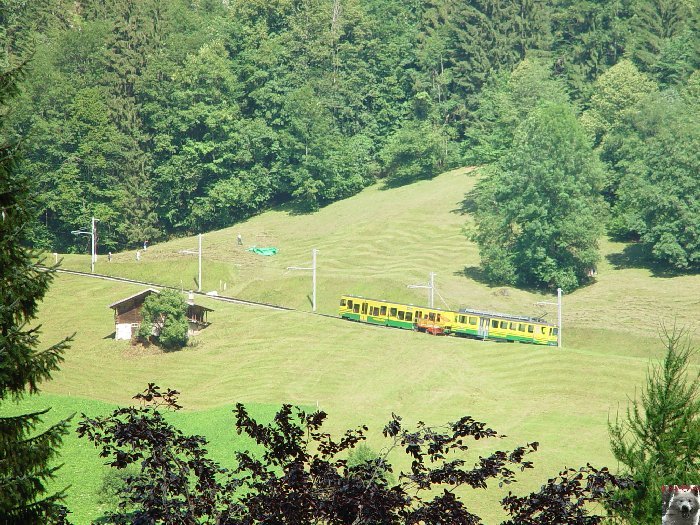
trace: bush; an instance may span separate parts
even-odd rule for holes
[[[160,293],[151,295],[147,297],[142,308],[142,321],[138,333],[139,337],[148,340],[153,340],[159,345],[167,349],[175,349],[183,347],[187,344],[188,335],[187,306],[181,294],[173,290],[165,290]]]

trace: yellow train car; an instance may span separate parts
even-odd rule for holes
[[[453,328],[455,335],[473,336],[478,338],[521,342],[555,346],[558,341],[558,326],[534,318],[467,309],[460,309],[457,313],[457,322]]]
[[[413,330],[417,329],[417,321],[424,318],[431,319],[435,322],[451,324],[456,313],[435,308],[422,307],[413,305],[373,299],[350,295],[342,295],[340,301],[339,312],[340,318],[379,325]]]
[[[439,309],[349,295],[342,295],[340,301],[339,312],[340,318],[372,324],[427,332],[436,335],[451,335],[484,339],[527,343],[552,346],[557,345],[558,329],[555,325],[534,318],[467,309],[461,309],[457,312]]]

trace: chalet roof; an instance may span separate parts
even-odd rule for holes
[[[161,293],[157,290],[152,288],[147,289],[142,291],[120,300],[115,302],[108,306],[109,308],[116,309],[125,304],[130,302],[136,304],[142,302],[149,295],[153,293]]]
[[[214,311],[213,309],[200,305],[187,301],[188,308],[193,308],[198,310],[207,311],[209,312]]]

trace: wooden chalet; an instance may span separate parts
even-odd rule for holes
[[[141,311],[144,302],[147,297],[154,293],[159,293],[157,290],[150,288],[113,303],[108,307],[114,310],[115,328],[115,340],[130,340],[137,332],[142,320]]]
[[[142,319],[141,310],[147,297],[154,293],[159,294],[158,290],[150,288],[113,303],[108,307],[114,310],[115,328],[115,340],[130,340],[137,332],[140,326]],[[214,310],[194,303],[193,294],[190,294],[187,303],[188,334],[191,335],[195,334],[210,324],[207,319],[207,314]]]
[[[195,334],[210,324],[207,320],[207,313],[213,311],[212,309],[194,303],[194,298],[192,293],[190,293],[187,303],[188,334],[191,335]]]

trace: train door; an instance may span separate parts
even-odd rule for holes
[[[479,320],[478,336],[484,338],[484,339],[488,337],[489,327],[489,318],[484,317],[480,317]]]

